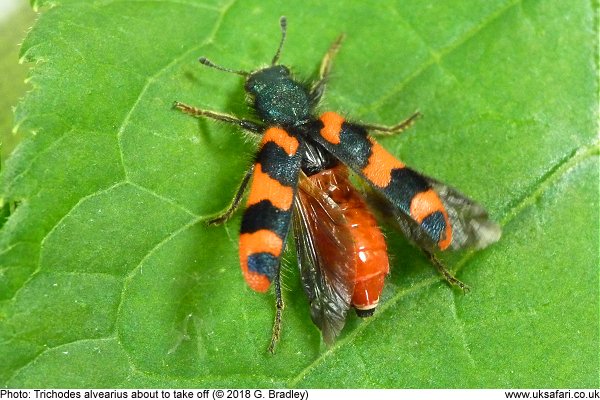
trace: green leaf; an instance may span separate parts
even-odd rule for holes
[[[334,387],[595,387],[599,386],[598,194],[597,3],[547,0],[347,2],[205,1],[58,1],[38,3],[43,12],[22,46],[22,55],[34,65],[30,79],[34,88],[16,110],[19,130],[26,137],[2,170],[2,197],[19,205],[2,228],[0,240],[0,382],[10,387],[133,387],[137,386]],[[377,315],[364,321],[350,315],[340,341],[326,349],[312,323],[291,254],[284,260],[285,307],[282,339],[274,357],[266,353],[274,314],[274,295],[253,293],[241,278],[237,257],[238,215],[222,227],[209,227],[203,222],[228,205],[257,146],[231,126],[196,120],[170,109],[174,100],[247,117],[241,77],[197,65],[202,54],[225,66],[247,70],[269,63],[279,40],[278,16],[287,15],[290,27],[281,60],[303,78],[314,76],[324,51],[341,31],[348,36],[336,60],[323,109],[339,110],[357,120],[391,125],[418,109],[426,116],[407,132],[380,142],[408,164],[454,186],[481,202],[503,226],[502,240],[484,251],[446,256],[445,261],[473,290],[466,296],[447,285],[416,249],[391,230],[387,234],[393,266]]]

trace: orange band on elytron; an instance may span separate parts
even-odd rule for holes
[[[320,119],[324,125],[320,132],[321,136],[330,143],[335,144],[340,144],[340,136],[342,125],[345,119],[340,115],[334,112],[326,112],[321,115]]]
[[[262,229],[252,233],[245,233],[240,235],[239,245],[241,258],[246,259],[249,255],[257,253],[269,253],[276,257],[280,256],[283,246],[282,239],[273,231],[265,229]]]
[[[402,162],[397,159],[380,145],[371,138],[369,138],[372,144],[372,150],[366,166],[362,171],[367,179],[372,183],[380,188],[384,188],[388,186],[391,180],[391,173],[393,169],[398,169],[406,167]]]
[[[296,153],[299,146],[299,141],[294,137],[290,135],[283,129],[276,127],[271,127],[265,131],[262,141],[262,145],[261,146],[270,141],[274,142],[286,152],[289,156],[293,156]]]
[[[274,206],[282,210],[288,210],[292,206],[294,191],[292,187],[283,185],[275,179],[271,178],[268,174],[263,172],[261,164],[257,163],[254,170],[252,183],[247,205],[250,206],[264,200],[269,200],[272,204]]]
[[[446,249],[450,244],[452,240],[452,230],[445,207],[437,194],[433,189],[429,189],[428,191],[422,192],[416,194],[411,201],[410,208],[410,214],[412,218],[420,224],[427,217],[435,212],[441,212],[444,217],[445,223],[445,233],[438,243],[441,250]]]
[[[443,250],[447,249],[450,245],[452,241],[452,228],[448,220],[448,218],[446,214],[444,212],[444,216],[446,221],[446,228],[445,235],[438,243],[439,249]]]
[[[267,276],[256,272],[249,271],[247,266],[246,261],[242,261],[242,270],[244,278],[250,288],[254,291],[264,293],[269,289],[271,283]]]

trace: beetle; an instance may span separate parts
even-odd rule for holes
[[[393,126],[350,122],[339,113],[328,111],[317,115],[315,110],[323,96],[334,59],[344,38],[341,34],[322,58],[317,81],[309,85],[294,77],[289,68],[278,63],[287,32],[286,18],[280,17],[281,39],[270,65],[249,72],[221,67],[203,56],[198,60],[205,66],[243,76],[250,105],[258,120],[239,118],[229,114],[198,108],[176,101],[173,106],[188,115],[224,122],[263,137],[253,164],[246,173],[230,207],[208,223],[219,224],[227,220],[239,206],[249,184],[250,189],[241,224],[239,247],[240,264],[246,282],[255,291],[266,292],[274,281],[276,297],[276,317],[269,351],[273,351],[280,334],[281,314],[283,307],[280,280],[280,262],[289,230],[292,224],[303,288],[310,302],[312,320],[321,330],[326,343],[332,343],[343,328],[348,310],[353,306],[360,317],[372,316],[378,302],[389,267],[385,240],[363,196],[354,186],[349,177],[349,169],[369,185],[382,212],[392,218],[406,237],[424,251],[448,282],[468,291],[467,286],[453,276],[434,255],[438,251],[485,247],[501,238],[500,226],[492,221],[483,207],[454,189],[408,167],[382,147],[369,133],[397,134],[411,126],[418,116],[418,112]]]

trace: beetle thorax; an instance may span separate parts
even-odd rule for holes
[[[310,116],[310,100],[308,91],[303,85],[292,78],[289,71],[285,66],[278,65],[265,68],[252,73],[248,78],[246,82],[246,90],[253,98],[253,105],[259,116],[265,123],[286,126],[294,126],[304,123]]]

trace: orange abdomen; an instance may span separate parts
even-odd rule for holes
[[[377,304],[384,285],[384,279],[389,271],[389,263],[386,243],[374,217],[368,209],[366,202],[352,185],[348,178],[348,173],[346,167],[341,165],[334,168],[323,171],[310,177],[313,182],[326,191],[334,202],[339,205],[345,217],[354,241],[354,254],[356,269],[355,286],[352,298],[352,305],[356,308],[358,316],[368,316],[372,314]]]

